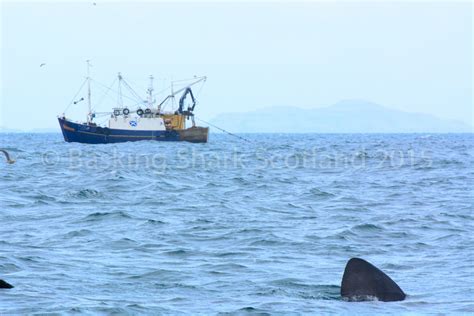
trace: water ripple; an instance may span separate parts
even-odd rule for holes
[[[2,145],[18,160],[14,165],[0,164],[0,277],[15,285],[14,290],[1,292],[0,314],[243,314],[429,314],[474,313],[471,297],[474,293],[473,241],[474,215],[474,138],[471,134],[457,135],[418,134],[390,135],[270,135],[246,135],[253,143],[243,143],[224,135],[213,135],[209,144],[144,142],[90,146],[64,143],[59,134],[13,134],[2,137]],[[339,299],[340,283],[346,259],[354,256],[366,258],[388,272],[409,295],[407,301],[382,305],[377,302],[351,304]],[[53,164],[45,164],[42,155],[45,148],[58,156]],[[148,165],[143,161],[153,161],[158,155],[160,164]]]

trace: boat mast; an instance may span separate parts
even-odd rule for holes
[[[171,95],[172,107],[173,111],[175,107],[175,102],[174,95],[175,97],[174,86],[173,77],[171,77]]]
[[[91,68],[90,60],[87,60],[87,73],[88,91],[88,108],[87,123],[90,123],[91,121],[92,110],[91,107],[91,89],[90,80],[91,82],[90,73],[90,66]]]
[[[202,77],[194,77],[195,81],[182,88],[175,91],[174,90],[174,83],[172,80],[171,85],[171,94],[166,97],[158,106],[158,109],[160,113],[161,106],[167,101],[170,99],[172,100],[172,105],[174,109],[174,107],[175,95],[184,91],[190,87],[200,82],[206,81],[208,77],[204,76]]]
[[[153,79],[154,79],[152,75],[150,75],[149,80],[150,78],[150,83],[149,87],[147,91],[148,91],[148,107],[151,108],[152,108],[153,100],[153,94],[152,96],[153,88]]]
[[[123,109],[123,98],[121,90],[121,85],[123,78],[120,72],[118,74],[118,85],[117,104],[119,107],[119,108]]]

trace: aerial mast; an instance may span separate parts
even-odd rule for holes
[[[90,123],[91,121],[92,116],[91,97],[91,88],[90,81],[91,83],[90,72],[90,66],[91,68],[90,60],[87,60],[87,73],[88,91],[88,108],[87,123]]]
[[[121,88],[122,85],[121,85],[123,78],[121,74],[121,72],[119,72],[118,75],[118,84],[117,101],[118,104],[117,104],[119,108],[123,109],[123,98]]]
[[[175,102],[174,95],[175,97],[174,86],[173,77],[171,77],[171,95],[172,109],[174,111],[175,106]]]
[[[152,96],[153,88],[153,80],[154,78],[151,74],[149,78],[150,79],[150,83],[149,87],[147,91],[148,93],[148,107],[151,108],[152,108],[153,100],[153,94]]]

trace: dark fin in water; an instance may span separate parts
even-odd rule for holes
[[[0,279],[0,289],[10,289],[14,287],[10,284]]]
[[[378,300],[386,302],[391,301],[401,301],[405,299],[406,295],[396,283],[392,279],[379,269],[363,259],[357,258],[352,258],[347,263],[342,280],[341,287],[341,296],[345,299],[352,301]]]
[[[12,159],[11,160],[9,153],[5,150],[4,149],[0,149],[0,153],[1,152],[5,155],[7,162],[7,163],[12,164],[16,161]]]

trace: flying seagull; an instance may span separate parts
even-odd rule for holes
[[[46,65],[46,63],[42,63],[41,65],[40,63],[40,67],[42,67]]]

